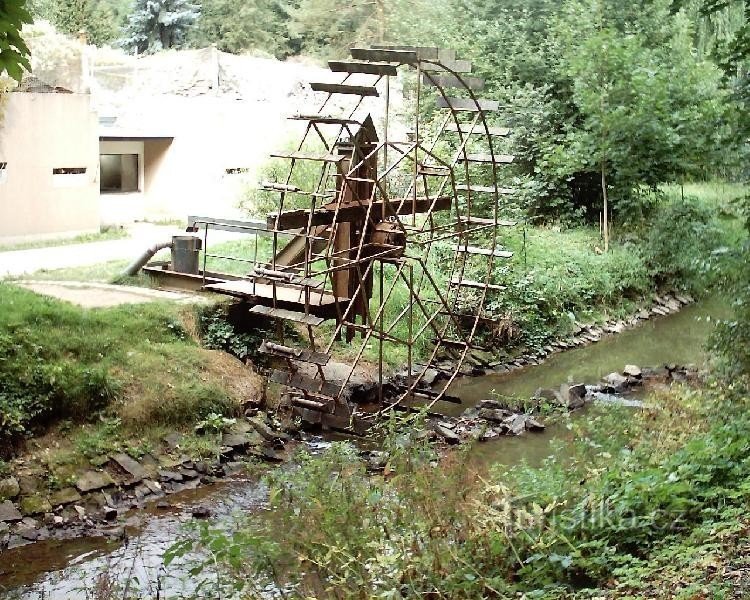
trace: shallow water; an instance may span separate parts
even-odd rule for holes
[[[213,512],[212,525],[231,526],[233,514],[261,510],[266,498],[266,489],[254,479],[230,481],[168,497],[175,506],[168,510],[148,509],[144,525],[130,527],[128,544],[89,538],[66,541],[45,541],[3,552],[0,561],[0,598],[58,599],[93,598],[95,585],[104,585],[111,579],[138,578],[139,597],[155,597],[159,586],[161,598],[192,597],[200,580],[189,575],[186,566],[171,565],[168,579],[162,566],[163,552],[183,535],[185,524],[192,521],[190,508],[198,504],[210,506]],[[608,373],[621,370],[625,364],[656,366],[672,363],[699,364],[706,359],[704,345],[715,319],[726,316],[728,309],[723,301],[711,299],[685,308],[677,314],[655,318],[634,329],[604,339],[592,345],[555,354],[544,363],[506,374],[458,380],[451,391],[465,400],[461,410],[491,396],[492,391],[505,395],[531,396],[538,387],[556,387],[565,382],[595,383]],[[549,427],[542,433],[500,438],[476,445],[472,451],[472,461],[479,466],[494,464],[514,465],[523,461],[537,465],[552,452],[551,441],[556,440],[563,444],[571,441],[573,435],[562,421]],[[215,596],[209,591],[198,592],[198,597],[209,598]],[[102,572],[111,577],[102,579]]]

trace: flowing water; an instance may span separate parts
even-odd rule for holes
[[[189,574],[186,566],[172,565],[167,576],[162,564],[164,551],[183,535],[185,524],[191,521],[191,507],[198,504],[210,506],[213,513],[212,523],[230,527],[234,513],[261,510],[265,499],[265,489],[257,480],[246,479],[229,481],[169,497],[174,507],[168,510],[148,509],[128,530],[128,541],[107,542],[101,538],[88,538],[65,541],[45,541],[2,552],[0,563],[0,598],[59,599],[92,598],[96,585],[105,586],[112,580],[132,580],[144,597],[156,597],[157,588],[161,588],[161,597],[178,598],[195,594],[197,580]],[[608,373],[621,370],[625,364],[656,366],[672,363],[683,364],[700,364],[705,358],[704,344],[715,319],[727,316],[727,305],[720,300],[710,299],[685,308],[677,314],[651,320],[634,329],[604,339],[596,344],[555,354],[542,364],[510,373],[459,380],[452,391],[462,398],[464,408],[496,393],[504,395],[531,396],[538,387],[556,387],[565,382],[595,383]],[[478,445],[473,449],[474,460],[480,464],[517,464],[523,460],[536,465],[551,452],[550,443],[554,439],[564,443],[572,435],[563,424],[549,426],[543,433],[501,438]]]

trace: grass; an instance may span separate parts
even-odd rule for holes
[[[40,296],[7,283],[0,283],[0,353],[5,358],[0,364],[0,413],[0,439],[6,455],[18,436],[43,425],[66,419],[83,422],[95,419],[101,413],[118,419],[127,431],[148,426],[186,426],[212,412],[237,415],[243,400],[259,393],[258,382],[238,360],[225,353],[201,348],[197,341],[194,307],[158,302],[102,309],[85,309]]]
[[[97,242],[122,239],[129,237],[129,234],[126,229],[119,227],[105,227],[98,233],[81,234],[74,237],[23,242],[16,244],[4,245],[0,245],[0,252],[33,249],[62,246]]]

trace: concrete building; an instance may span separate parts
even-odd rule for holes
[[[76,94],[42,84],[32,79],[17,91],[6,95],[0,125],[0,243],[14,243],[22,240],[52,238],[100,231],[100,215],[98,164],[98,121],[88,94]]]

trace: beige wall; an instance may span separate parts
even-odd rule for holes
[[[98,168],[98,118],[91,108],[90,98],[87,94],[19,93],[9,93],[4,108],[4,116],[0,129],[0,162],[7,162],[6,172],[0,183],[0,243],[12,243],[20,240],[70,235],[77,233],[98,231],[100,226]],[[53,168],[87,168],[84,175],[53,175]]]

